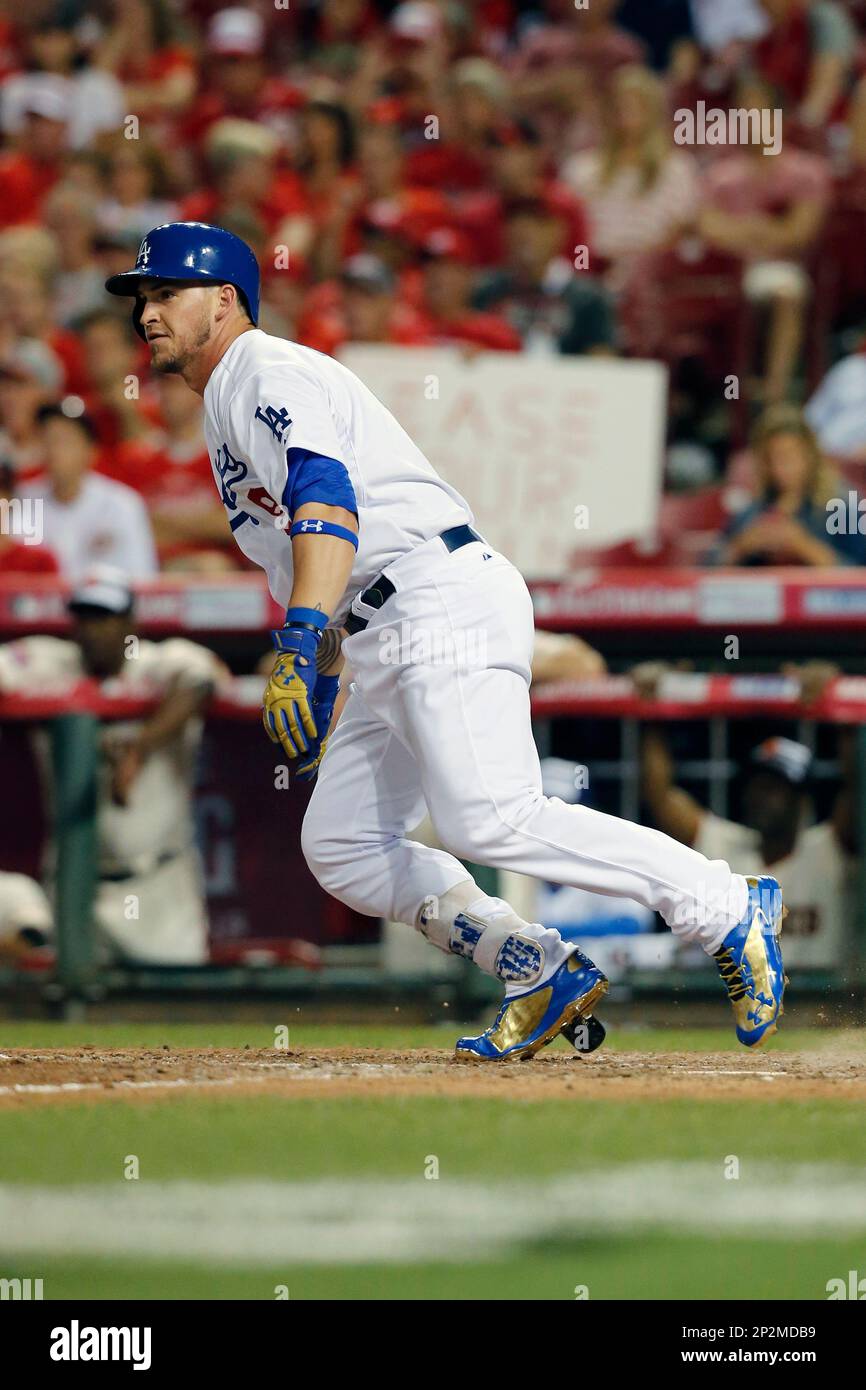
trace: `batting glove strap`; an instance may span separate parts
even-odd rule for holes
[[[324,629],[329,620],[327,615],[317,609],[297,607],[286,610],[286,624],[281,630],[271,630],[273,645],[278,652],[295,652],[313,660]]]

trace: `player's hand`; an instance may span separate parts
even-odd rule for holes
[[[328,733],[332,721],[334,708],[340,684],[339,677],[320,675],[316,681],[312,704],[312,709],[318,732],[317,737],[313,744],[297,767],[296,779],[302,781],[312,781],[316,775],[324,755],[328,740]]]
[[[272,671],[263,695],[263,721],[266,732],[272,741],[280,744],[289,759],[293,760],[307,753],[316,741],[318,730],[313,708],[313,698],[316,682],[315,641],[306,641],[310,634],[287,630],[282,650]]]

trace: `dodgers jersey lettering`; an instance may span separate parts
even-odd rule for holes
[[[274,600],[287,607],[292,590],[292,544],[288,531],[294,509],[307,500],[342,506],[358,512],[359,544],[348,586],[331,621],[343,619],[353,598],[398,557],[451,526],[475,521],[466,500],[443,480],[384,405],[348,368],[319,352],[255,329],[242,334],[233,342],[210,377],[204,392],[204,429],[215,478],[235,540],[246,555],[265,570]]]

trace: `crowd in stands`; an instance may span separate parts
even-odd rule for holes
[[[0,570],[55,568],[70,580],[103,559],[142,577],[160,570],[227,570],[245,563],[231,543],[201,434],[199,401],[178,378],[155,378],[123,304],[104,294],[105,276],[129,266],[146,231],[165,220],[193,219],[223,224],[253,245],[263,271],[262,328],[333,354],[349,341],[547,354],[661,357],[671,370],[668,464],[659,557],[727,564],[851,565],[866,562],[866,537],[827,534],[825,500],[860,487],[866,444],[866,0],[290,0],[227,7],[221,0],[31,0],[0,15],[0,442],[0,498],[25,489],[45,502],[46,546],[36,549],[0,535]],[[707,111],[764,111],[751,143],[708,143]],[[664,539],[683,535],[681,497],[699,491],[709,542],[698,555]],[[685,111],[696,134],[680,142]]]

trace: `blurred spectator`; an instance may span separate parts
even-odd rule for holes
[[[642,748],[642,793],[657,828],[710,858],[736,862],[744,874],[760,875],[770,872],[780,881],[788,910],[784,925],[786,964],[796,968],[837,968],[845,964],[851,943],[849,929],[856,848],[853,814],[852,757],[843,747],[844,780],[830,821],[808,825],[808,795],[812,757],[808,747],[787,738],[770,738],[753,750],[742,789],[742,825],[705,810],[689,793],[675,785],[673,762],[662,732],[652,726],[644,732]]]
[[[563,231],[560,253],[572,261],[579,248],[587,247],[591,242],[588,213],[584,202],[567,182],[552,177],[540,133],[530,121],[520,121],[501,133],[497,140],[491,170],[497,197],[492,200],[489,215],[493,225],[482,225],[484,260],[501,261],[504,252],[502,219],[510,204],[535,200],[546,205],[552,215],[561,219]],[[477,212],[471,229],[479,219]]]
[[[25,267],[0,271],[0,289],[7,319],[18,337],[41,343],[60,363],[63,373],[60,388],[64,394],[73,393],[79,394],[84,390],[86,379],[82,343],[75,333],[55,323],[53,292],[49,278]]]
[[[144,502],[132,488],[92,471],[96,456],[96,437],[92,423],[84,413],[72,417],[58,405],[42,407],[39,418],[46,473],[18,491],[27,497],[42,498],[45,542],[57,556],[63,577],[76,581],[96,562],[121,566],[134,578],[148,577],[157,571],[156,552]]]
[[[302,112],[297,168],[304,182],[308,209],[314,231],[314,240],[309,250],[318,274],[322,279],[337,273],[349,245],[348,233],[363,193],[355,169],[355,128],[348,111],[342,105],[311,101]]]
[[[39,409],[55,398],[62,384],[63,371],[58,357],[49,346],[38,340],[19,338],[9,352],[0,359],[0,457],[10,462],[19,478],[33,474],[42,465],[42,439],[38,424]]]
[[[826,161],[785,141],[777,153],[765,158],[763,142],[756,141],[714,160],[705,177],[700,229],[710,246],[740,258],[744,264],[744,292],[751,302],[769,305],[770,319],[764,371],[763,395],[768,404],[784,399],[802,344],[805,309],[811,290],[809,258],[817,243],[830,197],[830,171]],[[773,108],[772,96],[766,87],[749,81],[738,88],[738,106],[746,108]]]
[[[205,141],[209,183],[183,200],[180,209],[181,219],[214,223],[234,229],[239,218],[245,218],[260,228],[256,235],[247,239],[257,242],[261,260],[273,261],[275,242],[286,246],[290,254],[307,255],[312,239],[312,226],[307,210],[307,200],[301,180],[291,171],[278,169],[279,139],[273,132],[253,122],[234,118],[225,118],[212,126]]]
[[[207,922],[199,857],[195,844],[192,799],[197,753],[202,736],[202,710],[226,672],[211,651],[181,638],[157,643],[138,638],[134,631],[133,594],[123,574],[103,565],[84,576],[73,592],[69,606],[74,623],[71,641],[36,635],[0,647],[0,692],[17,692],[49,687],[56,691],[87,677],[117,694],[145,694],[160,701],[156,710],[145,719],[112,722],[103,729],[97,805],[98,864],[94,917],[103,954],[139,962],[197,964],[207,959]],[[51,787],[44,733],[37,735],[37,751],[50,803]]]
[[[167,196],[168,184],[167,171],[159,151],[143,140],[129,141],[121,136],[113,140],[104,157],[103,173],[107,196],[98,203],[96,214],[100,234],[140,241],[154,227],[176,219],[179,210],[176,201]]]
[[[842,359],[832,367],[809,400],[804,413],[825,453],[837,459],[860,463],[866,462],[866,341],[858,351]]]
[[[791,407],[776,407],[768,411],[757,424],[752,443],[757,475],[757,496],[753,502],[733,518],[715,555],[716,563],[731,565],[806,565],[816,567],[865,563],[864,540],[858,533],[834,535],[828,529],[827,502],[841,495],[841,484],[828,467],[814,433],[801,412]]]
[[[37,74],[30,77],[18,97],[20,128],[14,148],[0,155],[0,227],[38,221],[47,195],[60,178],[63,170],[63,155],[68,143],[69,100],[68,85],[63,78]]]
[[[771,25],[758,43],[754,55],[757,68],[766,83],[778,92],[786,109],[806,128],[819,128],[842,115],[850,86],[855,54],[856,32],[844,6],[835,0],[761,0]]]
[[[630,67],[620,69],[612,80],[599,149],[572,157],[562,169],[563,179],[579,192],[589,209],[592,252],[608,265],[608,282],[620,289],[628,272],[631,257],[639,253],[664,249],[695,222],[699,200],[699,179],[692,154],[673,148],[671,124],[661,80],[645,69]]]
[[[140,455],[137,464],[132,462],[118,474],[137,488],[147,502],[162,569],[207,572],[233,571],[238,568],[237,549],[232,542],[226,514],[216,487],[211,462],[203,439],[201,398],[178,376],[161,375],[156,382],[161,428],[152,431],[145,444],[121,446]]]
[[[378,258],[364,252],[348,259],[339,281],[327,282],[312,291],[302,312],[298,328],[299,342],[333,355],[347,342],[421,344],[428,341],[426,326],[417,312],[408,305],[395,298],[396,280],[391,270]]]
[[[74,326],[75,320],[94,309],[105,305],[107,298],[104,289],[104,272],[96,254],[97,212],[96,202],[74,186],[65,183],[57,185],[46,199],[42,211],[45,225],[55,236],[58,253],[59,266],[53,289],[55,318],[65,327]]]
[[[509,209],[506,226],[507,256],[504,268],[484,277],[473,299],[476,309],[500,312],[520,336],[526,352],[575,354],[611,352],[614,348],[615,326],[610,298],[598,281],[576,270],[570,262],[559,254],[562,242],[562,220],[543,203],[517,203]]]
[[[182,111],[191,100],[195,87],[195,68],[191,51],[180,42],[177,17],[168,0],[114,0],[114,23],[106,31],[99,48],[99,65],[113,73],[123,85],[125,109],[136,114],[140,122],[160,123],[162,118]]]
[[[457,344],[480,350],[503,351],[519,351],[522,345],[520,335],[504,316],[496,312],[473,309],[471,302],[475,273],[471,243],[465,235],[446,226],[433,231],[424,241],[422,251],[425,265],[421,311],[429,341],[440,345]]]
[[[19,964],[32,957],[34,952],[47,945],[53,937],[53,917],[51,907],[43,888],[34,880],[23,874],[0,871],[0,964]]]
[[[58,574],[58,564],[52,552],[39,540],[35,527],[30,532],[31,540],[24,539],[29,532],[22,517],[15,510],[22,505],[16,494],[15,472],[9,462],[0,460],[0,574]]]
[[[302,103],[302,96],[298,89],[283,77],[268,70],[266,59],[266,27],[261,14],[254,10],[238,6],[221,9],[212,15],[208,25],[204,58],[201,68],[202,87],[191,103],[180,124],[181,141],[197,149],[214,124],[226,117],[241,118],[266,127],[283,140],[295,131],[292,114]]]
[[[57,4],[42,18],[30,23],[25,31],[25,61],[28,71],[13,73],[4,80],[0,89],[3,130],[15,136],[22,130],[31,93],[45,87],[44,74],[54,75],[54,90],[63,91],[63,103],[67,114],[69,146],[82,150],[105,132],[118,130],[128,108],[124,104],[122,88],[116,78],[102,67],[86,60],[73,14]]]
[[[102,447],[111,448],[124,441],[142,438],[156,421],[158,412],[155,403],[141,384],[142,365],[146,359],[140,341],[134,334],[126,317],[120,319],[113,310],[100,308],[81,318],[77,325],[86,363],[87,381],[84,397],[87,413]]]

